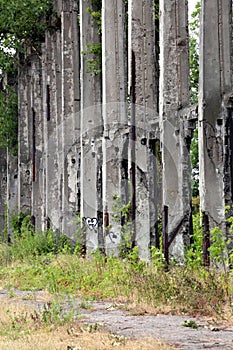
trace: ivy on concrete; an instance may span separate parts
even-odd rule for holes
[[[102,70],[102,45],[101,41],[102,31],[102,0],[89,0],[89,6],[87,7],[87,11],[93,18],[93,22],[97,24],[97,32],[100,38],[100,41],[95,43],[87,43],[86,48],[82,52],[86,59],[86,73],[88,73],[101,74]]]
[[[87,64],[86,72],[89,73],[100,74],[102,70],[102,46],[101,41],[97,43],[89,43],[86,45],[86,49],[81,53],[86,56],[86,60]],[[87,11],[93,18],[94,23],[96,23],[98,28],[98,33],[101,38],[102,32],[102,0],[89,0],[89,7],[87,7]],[[155,25],[155,30],[158,35],[159,32],[159,0],[154,0]],[[127,37],[128,21],[128,0],[124,0],[125,12],[126,21],[125,22],[126,35]]]

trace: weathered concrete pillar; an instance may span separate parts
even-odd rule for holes
[[[130,87],[134,89],[135,116],[136,138],[134,147],[135,147],[136,186],[133,190],[136,195],[136,227],[135,242],[139,249],[140,257],[147,259],[149,256],[149,249],[153,241],[156,234],[155,229],[158,218],[157,208],[158,204],[157,182],[156,175],[156,140],[159,136],[158,131],[159,123],[157,102],[158,100],[158,79],[156,82],[156,75],[158,78],[158,64],[156,61],[156,51],[155,28],[154,0],[145,1],[129,0],[129,67],[133,68],[133,64],[135,69],[131,69],[131,73],[136,75],[130,77]],[[131,84],[135,84],[134,88]]]
[[[12,234],[10,224],[11,215],[16,214],[17,210],[18,198],[18,160],[17,156],[10,155],[7,148],[0,148],[0,184],[1,188],[0,195],[0,232],[1,238],[5,241],[10,240],[11,232]]]
[[[1,237],[6,238],[3,231],[5,226],[5,217],[7,213],[7,205],[6,207],[7,201],[7,152],[6,148],[0,148],[0,183],[1,187],[0,196],[0,229]]]
[[[223,103],[223,96],[227,101],[227,95],[232,91],[231,68],[231,49],[232,41],[231,32],[232,10],[232,1],[228,0],[206,0],[201,2],[200,45],[200,65],[199,96],[199,153],[200,175],[200,201],[201,209],[209,219],[210,228],[220,226],[225,232],[225,204],[232,204],[232,186],[230,178],[232,175],[232,169],[230,176],[226,176],[228,171],[227,167],[232,167],[228,162],[231,156],[232,150],[229,153],[229,147],[233,147],[230,141],[227,148],[225,143],[228,132],[232,135],[231,111],[227,116],[227,111]],[[228,200],[226,203],[226,196],[228,196]],[[229,197],[229,191],[231,191],[231,195]]]
[[[182,260],[184,256],[184,246],[188,243],[189,227],[191,211],[191,196],[190,173],[189,150],[190,136],[184,125],[188,116],[184,113],[178,112],[189,105],[189,77],[188,26],[188,17],[187,0],[170,0],[172,1],[160,0],[160,113],[161,143],[163,170],[163,205],[168,207],[168,234],[169,242],[168,247],[171,255]]]
[[[6,238],[10,241],[12,236],[11,219],[11,218],[13,214],[14,216],[17,211],[18,197],[18,157],[10,154],[8,150],[7,149],[7,154],[6,158],[7,162],[7,196],[5,204],[5,208],[6,210],[5,214],[7,214],[5,225],[7,236]]]
[[[42,72],[43,92],[43,115],[44,125],[43,129],[44,135],[44,152],[42,168],[45,174],[45,181],[41,178],[44,189],[44,223],[45,229],[51,227],[59,230],[61,227],[61,189],[59,185],[59,171],[60,165],[58,161],[58,146],[57,131],[59,126],[58,123],[58,108],[57,95],[60,90],[61,82],[58,77],[59,71],[56,64],[58,58],[56,46],[60,46],[59,38],[55,32],[46,32],[45,45],[42,52],[42,60],[43,64],[42,66],[43,74]]]
[[[41,228],[44,232],[47,228],[47,190],[46,192],[47,186],[47,172],[46,168],[47,160],[47,131],[48,133],[47,126],[47,94],[48,90],[47,85],[47,71],[46,66],[47,62],[46,49],[46,39],[45,43],[41,44],[41,58],[42,56],[41,69],[42,69],[41,76],[42,106],[42,111],[41,109],[42,117],[42,122],[43,126],[42,127],[43,131],[42,150],[42,156],[40,162],[39,169],[40,167],[38,182],[39,180],[42,201],[41,204],[42,205],[41,209]]]
[[[77,209],[78,198],[77,197],[79,185],[77,179],[77,174],[79,169],[80,159],[80,116],[78,112],[80,107],[79,85],[80,83],[79,74],[79,35],[78,26],[77,1],[71,0],[65,0],[62,2],[61,23],[61,58],[62,80],[61,84],[62,108],[62,118],[61,123],[63,152],[62,153],[62,185],[62,231],[69,236],[73,235],[76,229],[75,216]]]
[[[31,72],[30,68],[23,62],[19,70],[18,83],[18,149],[18,155],[19,153],[18,162],[19,166],[18,181],[18,211],[26,214],[30,214],[31,210],[31,183],[32,179],[31,144],[31,88],[30,84],[31,78]],[[22,58],[26,60],[26,57]]]
[[[0,179],[1,183],[0,198],[0,231],[5,230],[2,232],[2,237],[6,240],[10,241],[12,232],[11,225],[10,226],[12,214],[16,214],[18,207],[18,158],[16,155],[16,149],[11,147],[0,148]],[[17,83],[16,76],[9,74],[3,78],[3,86],[7,91],[9,88],[14,90],[16,93],[17,89]],[[16,122],[18,117],[17,112],[14,118]],[[13,134],[9,136],[15,138],[18,136]],[[13,129],[11,132],[14,133],[17,131]]]
[[[31,80],[31,85],[32,89],[31,94],[31,144],[32,166],[32,208],[31,213],[33,217],[33,221],[35,225],[38,229],[42,229],[42,196],[40,178],[40,173],[42,170],[40,167],[40,161],[42,156],[43,148],[43,124],[42,101],[42,81],[41,77],[42,71],[41,58],[34,54],[31,58],[32,75]]]
[[[100,45],[100,36],[98,33],[98,27],[92,15],[87,10],[90,6],[90,0],[81,0],[80,5],[81,57],[81,215],[83,221],[85,236],[85,242],[87,250],[94,250],[98,248],[104,249],[102,219],[103,215],[102,200],[102,180],[101,176],[102,170],[102,135],[103,131],[102,114],[102,108],[101,104],[102,100],[101,89],[101,75],[88,70],[88,59],[99,60],[94,54],[88,54],[88,48],[92,45]],[[91,220],[89,219],[93,219],[93,225]]]
[[[114,202],[113,197],[115,195],[120,197],[122,204],[126,204],[127,196],[125,192],[125,183],[128,179],[124,179],[123,163],[123,158],[124,146],[128,139],[126,97],[127,92],[126,73],[126,58],[124,12],[124,1],[102,0],[102,48],[103,110],[104,133],[103,144],[103,198],[105,226],[107,227],[105,231],[106,239],[106,248],[107,252],[117,254],[117,245],[120,241],[120,228],[118,223],[114,222],[113,213]]]

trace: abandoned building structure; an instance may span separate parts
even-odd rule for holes
[[[190,100],[188,10],[188,0],[159,0],[159,18],[155,17],[155,0],[112,0],[102,0],[101,28],[89,10],[95,4],[90,0],[53,0],[57,26],[48,30],[38,52],[28,47],[18,69],[17,83],[18,99],[18,156],[13,156],[3,148],[0,155],[0,174],[1,192],[0,196],[1,230],[15,210],[31,215],[35,226],[39,230],[45,230],[49,227],[74,239],[77,229],[77,215],[82,219],[82,237],[86,252],[97,248],[110,254],[116,254],[129,220],[132,245],[138,245],[140,258],[150,259],[150,247],[159,245],[159,222],[162,218],[164,251],[166,256],[175,256],[182,259],[192,231],[192,210],[190,146],[196,124],[199,130],[200,208],[203,215],[204,232],[207,237],[210,227],[219,226],[227,233],[225,210],[226,205],[232,206],[233,194],[232,43],[232,0],[201,0],[199,55],[200,59],[199,98],[198,105],[191,105]],[[127,215],[122,213],[121,208],[126,208],[129,202],[130,206]]]

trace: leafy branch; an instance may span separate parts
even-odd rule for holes
[[[100,74],[102,70],[102,45],[101,40],[99,42],[93,43],[87,43],[86,48],[86,49],[82,51],[82,54],[87,57],[86,58],[87,67],[86,68],[86,73],[89,73]],[[102,0],[91,0],[89,1],[90,5],[86,10],[92,17],[95,24],[97,24],[97,33],[100,37],[101,39],[102,32]]]
[[[190,36],[189,40],[190,52],[190,89],[191,103],[195,105],[198,101],[198,96],[199,74],[199,26],[200,22],[199,18],[200,14],[200,2],[197,2],[195,9],[191,16],[190,27]],[[199,195],[199,166],[198,143],[198,129],[196,128],[194,132],[194,136],[191,145],[190,156],[191,154],[192,174],[192,188],[193,196],[196,197]]]
[[[10,151],[13,155],[17,155],[17,131],[18,127],[17,122],[17,95],[13,88],[8,85],[5,90],[0,90],[0,147],[8,147]]]
[[[19,54],[24,54],[26,46],[33,46],[35,50],[39,49],[41,41],[45,38],[45,30],[49,28],[50,24],[50,19],[52,12],[52,0],[1,0],[0,5],[0,79],[1,83],[0,92],[0,147],[9,147],[10,152],[16,155],[17,147],[17,96],[16,91],[12,83],[7,83],[9,76],[16,81],[19,63]]]

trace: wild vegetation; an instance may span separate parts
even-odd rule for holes
[[[231,306],[232,285],[229,258],[225,255],[227,243],[218,228],[214,229],[212,233],[214,241],[210,249],[211,260],[217,264],[225,267],[225,269],[205,268],[202,263],[202,229],[198,214],[194,219],[194,233],[192,246],[186,251],[185,263],[182,267],[173,260],[167,272],[162,252],[154,247],[151,252],[151,264],[138,259],[138,248],[122,251],[121,259],[101,254],[98,251],[90,254],[88,258],[82,257],[79,241],[75,244],[64,235],[55,236],[51,231],[35,233],[31,226],[29,217],[25,217],[18,226],[14,223],[13,243],[1,243],[0,250],[1,273],[0,278],[2,288],[18,288],[24,290],[44,289],[51,293],[62,293],[76,295],[86,298],[96,298],[100,299],[109,298],[116,300],[132,301],[132,297],[137,305],[143,304],[156,309],[164,308],[173,312],[189,313],[193,314],[198,313],[209,315],[221,315],[226,305]]]
[[[16,311],[5,307],[1,304],[1,321],[0,346],[4,342],[14,349],[13,344],[25,344],[25,338],[30,339],[38,345],[38,336],[46,331],[49,335],[48,340],[57,335],[64,338],[70,349],[75,348],[77,333],[80,342],[89,341],[96,342],[98,337],[106,346],[98,349],[110,349],[112,344],[116,342],[125,349],[132,347],[137,349],[136,345],[127,339],[115,338],[98,327],[94,329],[85,328],[81,329],[78,320],[78,309],[70,304],[69,313],[65,312],[61,300],[81,298],[83,308],[92,300],[111,300],[115,303],[120,302],[135,315],[164,313],[165,314],[199,315],[211,317],[222,322],[232,322],[233,308],[232,300],[233,292],[232,273],[226,253],[226,241],[217,227],[212,233],[214,240],[210,251],[212,262],[225,267],[217,270],[213,264],[211,268],[204,267],[202,263],[202,231],[199,214],[194,217],[194,231],[193,242],[186,253],[185,262],[182,266],[173,261],[167,270],[161,250],[153,248],[151,252],[151,264],[139,260],[137,246],[132,250],[122,250],[121,258],[104,255],[97,251],[92,253],[87,257],[82,257],[79,240],[74,244],[64,235],[55,236],[51,231],[34,233],[29,216],[15,216],[12,225],[14,231],[12,243],[2,242],[0,246],[0,278],[1,288],[8,291],[8,298],[14,298],[14,290],[31,291],[43,290],[50,295],[40,311],[20,309]],[[156,349],[154,342],[148,342],[143,344],[143,349]],[[157,349],[166,349],[163,344],[159,344]],[[46,349],[47,343],[39,349]],[[58,345],[57,349],[63,348]]]
[[[14,350],[18,349],[25,350],[46,350],[50,349],[63,350],[93,350],[97,349],[102,350],[113,349],[117,347],[119,349],[125,349],[166,350],[173,348],[161,342],[150,339],[145,339],[140,341],[127,339],[126,337],[109,333],[99,324],[94,324],[90,326],[83,324],[79,324],[76,318],[77,310],[63,316],[61,305],[57,302],[53,302],[51,306],[49,302],[45,304],[44,309],[39,311],[29,306],[21,305],[14,303],[0,302],[0,316],[1,322],[0,339],[0,348],[3,350],[9,349]],[[30,297],[25,297],[23,301],[32,302]],[[8,300],[13,300],[15,295],[11,294]]]
[[[191,18],[189,25],[189,38],[190,60],[190,96],[192,104],[198,104],[198,95],[199,73],[199,27],[200,5],[200,1],[198,1],[195,8],[195,11],[192,13]],[[198,130],[197,126],[196,126],[191,144],[190,155],[191,159],[192,173],[192,195],[196,198],[199,194],[199,166],[198,143]]]

